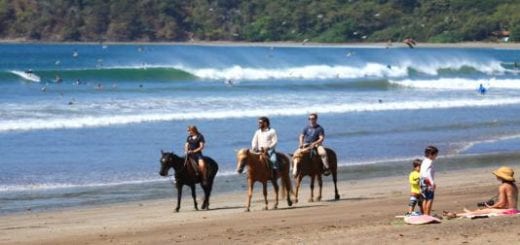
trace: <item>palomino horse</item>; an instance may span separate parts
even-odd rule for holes
[[[198,205],[196,199],[195,185],[200,182],[204,192],[204,200],[201,208],[208,210],[209,208],[209,200],[213,184],[213,182],[218,170],[218,165],[212,158],[204,156],[207,174],[207,183],[203,183],[202,176],[196,176],[194,171],[190,164],[185,161],[188,160],[184,157],[180,157],[170,152],[163,152],[161,149],[161,166],[159,174],[162,176],[167,176],[170,168],[173,168],[175,172],[175,184],[177,191],[177,205],[175,212],[179,212],[183,186],[186,185],[191,188],[195,209],[198,210]]]
[[[265,203],[264,211],[268,209],[267,192],[267,181],[271,179],[276,195],[274,207],[275,210],[278,206],[278,197],[279,187],[277,181],[278,177],[281,177],[282,191],[282,198],[285,193],[286,195],[288,206],[292,206],[292,202],[290,198],[290,194],[293,193],[290,178],[289,176],[290,160],[284,153],[276,153],[278,161],[279,161],[281,170],[279,172],[280,174],[273,177],[271,170],[267,162],[267,156],[263,153],[254,153],[247,149],[242,149],[237,152],[237,171],[239,174],[243,172],[245,166],[248,165],[248,174],[247,178],[248,188],[248,194],[246,204],[246,211],[250,211],[250,207],[254,183],[257,181],[261,182],[263,186],[263,192]]]
[[[322,161],[320,157],[316,152],[311,154],[312,150],[308,149],[309,150],[296,150],[292,157],[293,163],[293,175],[296,181],[295,202],[298,202],[298,194],[301,184],[302,180],[304,176],[308,176],[311,178],[310,187],[311,188],[309,202],[314,202],[313,196],[315,178],[317,178],[319,186],[319,193],[315,201],[321,201],[322,193],[322,174],[324,173]],[[335,152],[329,148],[325,148],[328,156],[329,168],[332,174],[333,181],[335,190],[335,200],[339,200],[340,197],[338,193],[337,184],[337,157]]]

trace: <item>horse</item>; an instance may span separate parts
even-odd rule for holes
[[[261,182],[263,186],[263,192],[265,203],[264,211],[268,209],[267,192],[267,181],[271,180],[276,194],[275,203],[273,209],[278,209],[278,196],[279,188],[277,179],[281,177],[282,191],[282,199],[284,194],[286,195],[288,207],[293,205],[289,195],[293,192],[289,175],[290,161],[289,157],[283,153],[277,152],[277,158],[280,164],[280,169],[279,174],[273,176],[272,171],[268,163],[268,158],[265,153],[254,153],[247,149],[241,149],[236,153],[237,163],[237,171],[240,175],[242,173],[246,165],[248,166],[248,174],[247,178],[248,188],[248,194],[246,204],[246,212],[250,212],[250,207],[254,183],[257,181]]]
[[[298,201],[298,195],[302,180],[304,176],[308,176],[311,178],[310,187],[311,190],[310,195],[309,202],[314,202],[314,183],[316,177],[319,185],[319,193],[315,201],[321,201],[322,195],[322,187],[323,183],[322,179],[322,175],[324,171],[323,163],[320,156],[316,152],[311,154],[312,150],[296,150],[292,156],[293,170],[293,174],[296,183],[295,200],[296,204]],[[338,192],[337,185],[337,157],[335,152],[329,148],[325,148],[328,158],[329,168],[331,172],[335,190],[335,200],[339,200],[340,196]]]
[[[196,197],[195,184],[200,183],[204,193],[204,200],[201,207],[202,209],[209,210],[209,200],[215,177],[218,171],[218,164],[211,157],[204,156],[204,158],[207,174],[207,181],[205,184],[202,180],[202,176],[196,176],[194,170],[187,161],[187,157],[180,157],[172,152],[163,152],[161,149],[161,157],[160,161],[161,165],[159,175],[164,176],[168,176],[168,172],[170,168],[173,168],[175,172],[174,176],[175,178],[175,186],[177,190],[177,205],[175,212],[179,212],[183,186],[186,185],[191,188],[195,209],[198,210],[198,206]]]

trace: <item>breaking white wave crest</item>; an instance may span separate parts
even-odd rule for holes
[[[356,66],[338,65],[312,65],[297,67],[281,68],[277,69],[269,68],[244,67],[238,65],[221,69],[215,68],[188,68],[181,66],[176,66],[175,68],[188,72],[202,79],[221,80],[227,79],[242,80],[294,79],[316,79],[320,80],[327,79],[352,79],[368,77],[383,78],[387,77],[396,78],[409,76],[409,69],[412,69],[423,74],[434,76],[438,76],[442,70],[450,70],[456,72],[463,70],[465,68],[471,68],[478,72],[490,75],[498,75],[506,73],[508,70],[501,66],[500,62],[491,62],[481,63],[463,60],[450,60],[446,61],[435,60],[424,63],[414,63],[405,61],[397,65],[384,64],[378,63],[368,63]]]
[[[514,89],[520,89],[520,79],[477,79],[477,80],[461,78],[441,78],[443,79],[429,80],[412,80],[408,79],[399,81],[394,80],[390,80],[389,82],[396,85],[413,88],[424,89],[438,89],[461,90],[471,90],[478,89],[481,83],[485,88]]]
[[[452,57],[445,59],[434,58],[430,57],[431,58],[425,58],[419,62],[415,61],[405,61],[400,64],[400,66],[408,67],[413,69],[421,73],[428,74],[428,75],[437,76],[441,70],[449,70],[456,71],[461,70],[464,68],[471,68],[479,72],[490,75],[497,74],[495,75],[502,74],[510,70],[504,68],[499,61],[495,61],[481,62],[473,60],[459,59]]]
[[[55,117],[47,119],[37,118],[26,118],[15,120],[4,120],[0,121],[0,132],[13,131],[24,131],[49,129],[101,127],[139,123],[167,121],[202,119],[223,119],[234,118],[257,117],[261,115],[272,116],[289,116],[304,115],[310,112],[327,113],[342,113],[376,111],[403,110],[434,109],[440,109],[466,107],[481,107],[520,104],[520,98],[498,99],[489,99],[472,99],[428,101],[383,102],[385,103],[370,102],[326,104],[317,104],[305,107],[292,105],[284,105],[276,107],[262,107],[255,109],[244,110],[240,108],[229,108],[217,110],[195,112],[191,111],[171,113],[166,112],[160,113],[148,113],[128,115],[81,116]]]
[[[16,75],[26,80],[33,82],[40,82],[41,80],[42,79],[38,76],[36,74],[27,72],[19,71],[13,70],[15,71],[11,71],[11,73]]]
[[[366,65],[358,67],[352,66],[346,66],[314,65],[298,67],[274,69],[264,68],[252,68],[237,66],[222,69],[208,68],[197,69],[185,68],[179,68],[189,72],[200,78],[207,79],[223,80],[224,79],[247,80],[289,79],[349,79],[367,77],[403,77],[407,75],[407,69],[402,67],[389,67],[385,65],[374,63],[367,63]]]

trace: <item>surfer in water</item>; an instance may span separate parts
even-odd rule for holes
[[[63,81],[61,77],[58,75],[56,75],[55,82],[57,83],[61,83]]]
[[[482,82],[479,86],[478,91],[481,95],[486,95],[484,94],[488,91],[487,90],[483,85]]]
[[[224,83],[229,86],[234,86],[235,83],[234,82],[232,79],[227,79]]]

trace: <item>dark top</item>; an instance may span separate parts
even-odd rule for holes
[[[205,143],[205,140],[203,135],[199,133],[200,134],[198,134],[194,136],[188,136],[186,141],[188,144],[188,150],[192,150],[197,149],[200,145],[201,143]]]
[[[305,127],[302,131],[302,133],[304,136],[304,144],[308,144],[314,142],[318,140],[320,135],[325,135],[323,127],[322,127],[318,124],[314,127],[313,127],[309,125]]]

